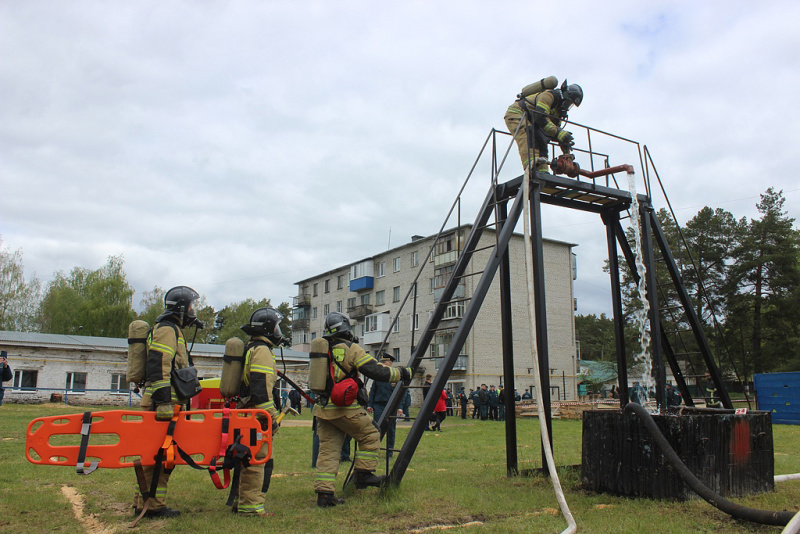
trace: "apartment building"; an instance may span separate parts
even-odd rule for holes
[[[436,236],[413,236],[411,242],[297,282],[298,292],[293,304],[293,349],[308,353],[311,340],[322,335],[324,319],[330,311],[349,313],[361,346],[374,356],[385,341],[383,350],[391,354],[401,363],[409,360],[413,346],[419,338],[454,268],[459,252],[473,225],[464,225],[444,232],[429,257]],[[551,392],[553,400],[573,400],[577,398],[577,366],[574,319],[575,304],[573,290],[576,268],[573,244],[544,239],[545,281]],[[468,391],[483,384],[500,386],[503,376],[501,333],[499,278],[495,278],[448,381],[454,392],[463,386]],[[529,335],[532,322],[528,319],[523,236],[515,233],[510,243],[515,387],[521,393],[534,387],[533,360]],[[464,298],[449,306],[429,348],[428,373],[434,373],[446,351],[487,261],[496,236],[493,231],[485,231],[473,259],[453,298]],[[416,279],[416,293],[412,290]]]

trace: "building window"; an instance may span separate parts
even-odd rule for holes
[[[396,320],[393,322],[392,331],[396,333],[399,332],[400,321],[398,317],[398,320]]]
[[[365,318],[365,332],[373,332],[378,330],[378,315],[370,315]]]
[[[343,311],[342,306],[342,302],[340,299],[336,304],[336,311],[341,313]]]
[[[34,370],[15,370],[14,373],[13,387],[25,389],[36,389],[38,378],[38,371]]]
[[[395,361],[399,361],[400,354],[400,350],[399,348],[395,348],[392,350],[393,356],[395,359]]]
[[[310,339],[313,341],[316,337],[316,332],[311,332]]]
[[[417,267],[419,264],[419,251],[415,251],[411,253],[411,267]]]
[[[382,291],[378,291],[374,294],[376,295],[375,304],[376,306],[380,306],[385,304],[385,290],[380,290]]]
[[[330,312],[330,306],[329,304],[325,304],[323,307],[323,316],[326,317],[327,317]]]
[[[338,275],[337,278],[337,289],[343,289],[344,285],[344,275]]]
[[[125,374],[117,373],[111,373],[111,388],[112,392],[127,393],[129,390],[129,386],[125,379],[126,378]]]
[[[449,319],[462,318],[464,313],[465,305],[465,301],[461,301],[449,304],[444,313],[442,319],[445,320]]]
[[[399,302],[400,300],[400,286],[395,286],[393,289],[393,302]]]
[[[377,262],[375,268],[376,266],[376,277],[381,277],[385,276],[385,272],[386,262]]]
[[[316,297],[317,295],[318,297],[318,283],[314,283],[312,287],[312,296]]]
[[[324,282],[324,291],[325,293],[329,293],[330,291],[330,279],[326,279]]]
[[[452,276],[454,269],[454,265],[450,265],[442,268],[435,269],[434,273],[435,275],[433,285],[434,289],[444,288]]]
[[[418,330],[419,328],[419,314],[413,314],[412,316],[411,314],[411,319],[410,324],[411,322],[411,330]]]
[[[87,373],[83,372],[67,372],[66,377],[66,389],[70,391],[84,391],[85,393],[86,387],[87,377]]]
[[[347,299],[347,306],[348,310],[355,308],[356,304],[356,298],[354,297],[352,297]]]
[[[370,295],[372,295],[368,293],[366,294],[361,295],[361,304],[364,305],[369,305],[370,303]]]
[[[435,248],[434,255],[439,255],[447,253],[455,250],[456,246],[456,237],[454,232],[446,236],[442,236],[437,242]]]
[[[397,257],[393,259],[393,272],[395,272],[395,273],[400,271],[400,267],[401,259],[400,257]]]
[[[317,319],[317,307],[313,307],[312,310],[312,319]]]

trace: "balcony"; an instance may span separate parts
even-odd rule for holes
[[[368,304],[362,304],[347,308],[347,312],[350,317],[354,319],[359,319],[364,317],[372,313],[372,306]]]
[[[435,269],[436,268],[444,266],[455,263],[458,258],[459,252],[454,250],[433,256],[433,261]]]
[[[456,371],[467,371],[467,365],[468,355],[459,355],[454,365],[453,370]],[[435,369],[438,370],[444,357],[439,358],[435,358],[433,361],[435,362]]]
[[[297,308],[302,307],[311,306],[311,294],[300,294],[300,295],[293,297],[293,307]]]
[[[309,328],[310,323],[309,319],[293,319],[291,326],[292,330],[305,330]]]
[[[391,325],[391,317],[389,313],[378,313],[370,315],[365,318],[365,330],[362,339],[363,343],[367,345],[382,343],[388,332]]]
[[[360,278],[354,279],[350,281],[349,286],[350,291],[357,292],[373,289],[374,285],[374,278],[371,276],[365,276]]]

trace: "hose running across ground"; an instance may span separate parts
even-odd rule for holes
[[[755,509],[734,503],[717,494],[696,477],[680,458],[656,424],[649,412],[642,406],[636,403],[630,402],[624,408],[625,413],[633,413],[637,416],[658,446],[664,456],[672,467],[692,490],[714,507],[736,518],[763,524],[782,526],[787,525],[797,513],[780,511],[782,512]]]
[[[534,301],[534,292],[531,261],[533,257],[531,241],[530,218],[530,172],[534,172],[532,163],[526,170],[523,182],[523,202],[525,256],[526,274],[528,298],[528,312],[531,325],[529,329],[537,402],[541,434],[541,441],[552,483],[561,511],[568,523],[568,527],[561,534],[571,534],[577,531],[577,526],[565,498],[554,462],[546,419],[543,414],[544,403],[542,393],[541,378],[536,347]]]

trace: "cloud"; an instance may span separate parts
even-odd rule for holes
[[[683,206],[721,206],[740,216],[754,216],[758,195],[772,185],[785,190],[789,214],[798,216],[798,180],[790,173],[797,163],[790,149],[797,141],[798,106],[789,93],[798,76],[798,6],[789,1],[754,5],[746,2],[576,2],[544,23],[542,3],[424,2],[385,3],[316,1],[297,6],[287,2],[20,2],[0,4],[0,44],[7,52],[0,61],[0,148],[3,152],[0,233],[6,246],[23,249],[26,267],[47,281],[53,272],[77,267],[98,268],[108,256],[121,254],[138,297],[155,286],[194,285],[215,308],[250,297],[286,301],[296,292],[294,282],[437,231],[492,128],[504,129],[502,116],[518,91],[534,79],[552,74],[583,85],[586,97],[573,120],[647,145],[678,214]],[[594,216],[552,210],[545,221],[545,236],[578,244],[579,278],[576,288],[581,313],[605,311],[604,231]],[[462,222],[471,222],[489,186],[490,166],[480,162],[461,206]],[[639,146],[592,133],[593,149],[608,152],[611,164],[639,163]],[[522,171],[513,147],[502,175],[510,178]]]

